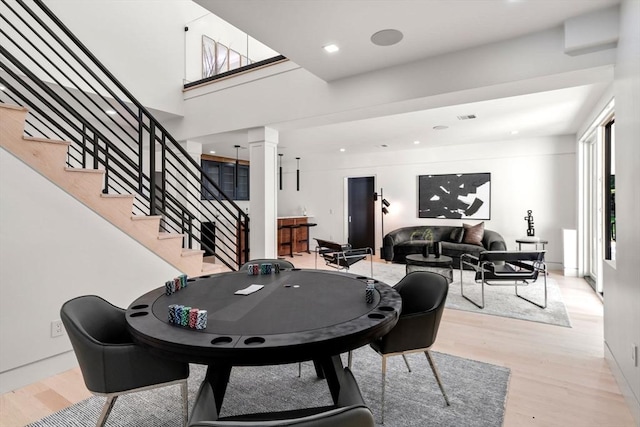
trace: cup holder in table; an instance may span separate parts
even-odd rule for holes
[[[194,278],[191,278],[187,279],[187,282],[194,282],[198,279]]]
[[[379,309],[377,310],[391,312],[396,310],[392,307],[388,306],[382,306],[377,308]]]
[[[291,268],[290,271],[300,271],[303,269],[299,268]]]
[[[136,305],[130,308],[133,310],[137,310],[147,308],[150,306],[147,304],[138,304],[140,305]]]
[[[386,317],[382,314],[378,313],[372,313],[368,315],[369,318],[379,320],[383,319]]]
[[[262,337],[251,337],[244,340],[244,344],[249,346],[258,345],[264,344],[266,340]]]
[[[233,340],[231,337],[223,336],[213,339],[211,342],[212,345],[219,345],[228,344],[232,342]]]
[[[356,279],[359,280],[365,280],[369,279],[368,277],[364,276],[357,276]]]
[[[149,314],[149,312],[145,311],[139,311],[141,312],[137,312],[130,314],[130,317],[140,317],[145,316]]]

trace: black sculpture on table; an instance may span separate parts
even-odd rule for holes
[[[534,221],[532,214],[532,210],[527,210],[527,216],[523,218],[528,222],[527,235],[528,237],[532,237],[535,236]]]

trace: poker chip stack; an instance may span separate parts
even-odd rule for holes
[[[207,311],[205,310],[198,310],[197,315],[197,319],[195,328],[200,330],[201,329],[205,329],[207,326]]]
[[[166,295],[171,295],[176,292],[182,289],[187,287],[188,283],[187,276],[183,274],[169,281],[165,282],[165,291]]]
[[[199,310],[197,308],[193,308],[189,310],[189,319],[188,326],[191,328],[196,328],[198,313]]]
[[[260,264],[249,264],[247,267],[247,275],[262,275],[271,274],[274,270],[274,264],[268,263],[264,263]],[[277,273],[281,272],[278,264],[275,264],[275,272]]]
[[[373,303],[374,297],[374,284],[371,282],[367,282],[365,293],[366,302],[369,304]]]
[[[279,274],[280,272],[280,265],[277,263],[273,265],[273,269],[275,273],[275,274]]]
[[[168,320],[170,324],[189,327],[195,329],[205,329],[207,325],[207,312],[208,311],[177,304],[172,304],[168,306]]]

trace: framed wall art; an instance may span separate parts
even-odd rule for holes
[[[418,180],[418,218],[426,218],[469,219],[490,220],[491,173],[470,173],[463,174],[419,175]]]

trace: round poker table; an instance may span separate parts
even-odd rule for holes
[[[278,274],[250,275],[245,272],[231,272],[190,280],[188,286],[170,295],[166,295],[164,286],[151,291],[135,300],[126,310],[128,328],[136,341],[167,357],[184,361],[203,364],[226,363],[230,365],[269,365],[319,359],[340,354],[367,344],[389,332],[397,322],[401,309],[401,298],[395,290],[387,285],[369,278],[344,273],[319,270],[285,269]],[[208,311],[207,328],[200,330],[169,323],[168,308],[173,303]],[[366,281],[373,281],[375,289],[373,303],[367,303],[365,297]],[[234,293],[253,284],[263,285],[262,289],[249,295],[238,295]]]
[[[392,287],[370,278],[343,273],[318,270],[286,269],[277,274],[249,275],[245,272],[233,272],[189,280],[188,286],[170,295],[166,295],[164,287],[153,290],[134,301],[126,311],[127,325],[135,341],[161,355],[169,358],[208,365],[205,381],[210,384],[217,410],[220,411],[233,365],[268,365],[313,360],[318,377],[325,378],[334,403],[338,403],[342,388],[347,393],[349,388],[340,354],[365,345],[389,332],[398,320],[401,309],[401,297]],[[169,323],[169,307],[172,303],[208,311],[207,328],[199,330]],[[239,295],[235,293],[253,284],[264,286],[259,291],[248,295]],[[374,283],[373,300],[367,303],[365,292],[368,281]]]

